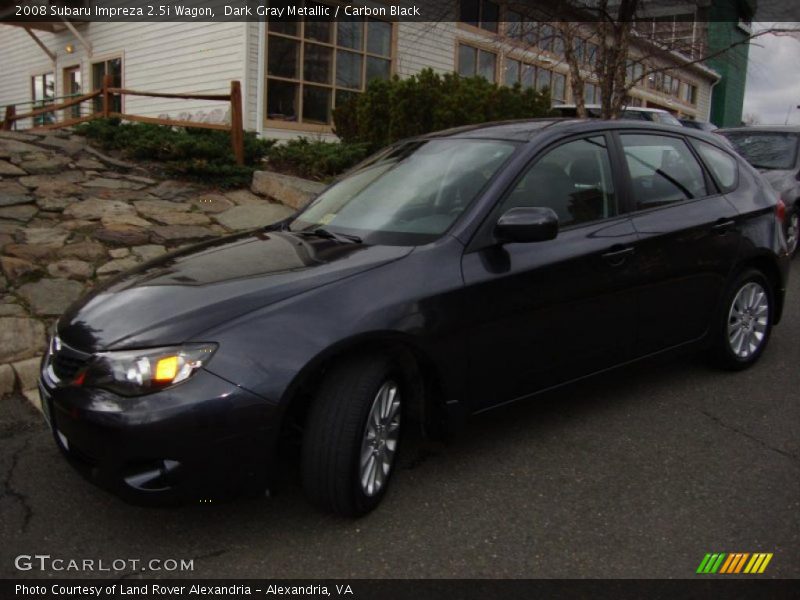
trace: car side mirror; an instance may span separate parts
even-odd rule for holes
[[[540,242],[555,239],[558,233],[558,217],[552,209],[544,207],[517,207],[509,210],[502,215],[497,222],[494,231],[495,238],[502,243],[510,242],[521,243]]]

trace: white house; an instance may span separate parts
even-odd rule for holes
[[[168,93],[226,94],[233,79],[241,81],[245,128],[271,137],[284,138],[301,134],[331,134],[331,110],[338,102],[364,89],[366,82],[374,77],[407,76],[426,68],[469,75],[479,74],[497,82],[550,88],[555,102],[570,102],[569,72],[556,44],[548,41],[546,23],[537,24],[538,39],[523,39],[517,28],[527,17],[506,7],[504,0],[452,0],[452,21],[422,22],[391,22],[370,18],[352,22],[325,23],[231,22],[86,22],[0,25],[0,119],[5,106],[15,104],[18,114],[30,110],[30,105],[100,88],[104,74],[111,73],[119,86],[133,90]],[[682,116],[708,120],[712,88],[719,76],[697,63],[679,70],[677,75],[646,80],[630,94],[633,105],[664,107]],[[134,115],[223,122],[229,117],[227,103],[125,96],[120,99],[122,112]],[[591,61],[593,43],[587,39],[582,50]],[[586,83],[587,102],[591,103],[597,88]],[[94,110],[87,102],[82,111]]]

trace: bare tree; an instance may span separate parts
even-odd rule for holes
[[[749,44],[751,40],[767,34],[800,35],[800,28],[781,25],[763,28],[723,47],[710,50],[707,44],[708,1],[704,0],[684,0],[674,8],[680,15],[665,13],[664,2],[655,0],[538,0],[534,3],[527,1],[509,2],[507,9],[532,20],[515,24],[514,43],[528,53],[541,58],[544,54],[552,64],[552,52],[541,49],[557,46],[560,51],[559,62],[566,64],[570,75],[570,88],[578,117],[586,117],[585,83],[592,82],[598,86],[602,118],[617,118],[625,108],[633,88],[645,81],[668,81],[672,74],[694,65],[701,65],[714,58],[723,59],[737,48]],[[590,62],[580,50],[583,40],[590,40],[596,49]],[[506,45],[507,29],[498,30],[495,36],[497,44]],[[540,27],[546,23],[550,39],[543,39]]]

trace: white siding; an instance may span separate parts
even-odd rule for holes
[[[258,107],[259,100],[258,96],[259,80],[259,53],[260,31],[258,22],[247,22],[246,27],[245,51],[246,55],[245,74],[245,95],[243,99],[244,107],[244,123],[245,129],[254,131],[258,129],[259,116],[261,112]]]
[[[455,71],[456,27],[455,22],[399,22],[397,29],[397,59],[396,72],[402,77],[410,76],[418,73],[425,68],[432,68],[438,72],[451,72]]]
[[[108,58],[123,57],[123,86],[130,89],[155,92],[178,92],[220,94],[229,92],[231,80],[237,79],[243,82],[244,93],[249,94],[245,76],[246,23],[112,23],[90,23],[80,27],[79,32],[92,46],[92,56],[69,31],[52,34],[35,32],[58,58],[55,66],[23,29],[0,24],[0,54],[3,58],[0,73],[0,105],[31,101],[31,75],[48,71],[56,72],[56,95],[63,95],[62,69],[69,66],[81,64],[84,90],[91,89],[91,64]],[[166,116],[219,122],[229,119],[229,107],[227,103],[125,96],[123,112],[144,116]],[[66,44],[73,44],[74,54],[66,54]]]

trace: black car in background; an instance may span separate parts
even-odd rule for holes
[[[755,127],[723,129],[717,131],[726,137],[740,154],[753,166],[763,174],[765,178],[781,196],[787,208],[787,214],[785,226],[785,233],[790,254],[796,255],[800,233],[800,127],[794,126]]]
[[[268,486],[280,439],[300,432],[302,481],[309,498],[326,511],[360,516],[376,506],[386,491],[404,431],[414,424],[429,433],[444,424],[625,364],[678,349],[707,348],[720,367],[737,370],[756,363],[781,316],[788,265],[777,194],[719,137],[694,130],[632,121],[538,120],[466,127],[407,140],[382,150],[328,188],[307,208],[285,222],[180,250],[126,272],[71,307],[59,320],[42,368],[40,391],[56,444],[73,465],[95,482],[133,501],[196,500],[234,489],[243,481]]]
[[[718,129],[717,126],[712,123],[704,121],[699,121],[692,119],[687,119],[683,118],[678,120],[683,126],[696,129],[703,131],[710,132],[716,131]]]

